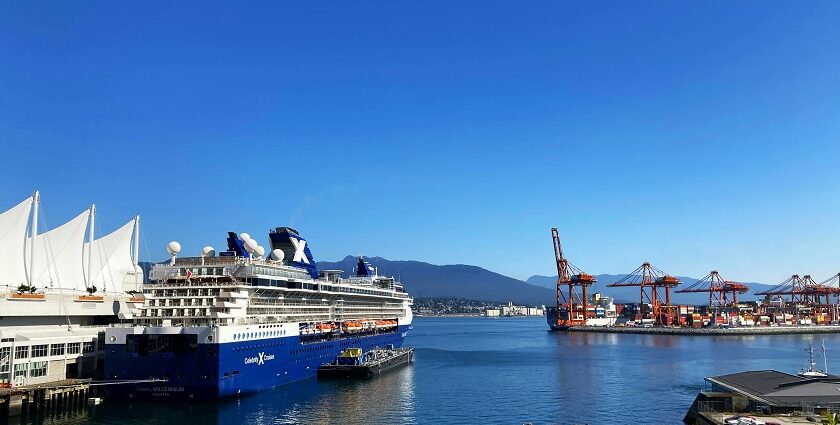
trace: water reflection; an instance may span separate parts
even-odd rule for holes
[[[217,424],[240,423],[311,424],[360,423],[415,423],[414,370],[411,365],[382,375],[374,379],[364,380],[343,380],[325,381],[309,380],[251,396],[239,398],[235,405],[220,407]]]
[[[414,365],[388,372],[374,379],[343,381],[319,381],[312,379],[260,393],[209,402],[177,403],[166,403],[108,402],[96,407],[83,407],[69,413],[47,412],[10,419],[10,424],[63,425],[78,425],[91,423],[128,425],[189,424],[298,424],[302,423],[311,424],[372,424],[417,423]]]
[[[600,334],[547,332],[544,319],[436,319],[418,319],[405,343],[416,348],[416,363],[369,381],[324,381],[308,380],[258,394],[207,403],[106,403],[91,411],[61,417],[49,415],[27,423],[49,424],[80,424],[159,425],[267,423],[352,424],[549,423],[578,424],[623,423],[664,424],[679,423],[692,400],[703,387],[703,377],[748,370],[773,369],[794,373],[806,366],[807,356],[803,350],[811,339],[819,346],[823,335],[701,337],[668,335]],[[840,334],[825,336],[829,371],[840,371]]]

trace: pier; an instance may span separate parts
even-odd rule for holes
[[[100,404],[99,388],[106,385],[119,385],[148,382],[166,382],[158,379],[119,381],[97,381],[90,379],[66,379],[49,383],[8,388],[0,388],[0,418],[7,418],[48,413],[62,414],[82,410],[85,406]]]
[[[78,410],[84,408],[88,398],[94,396],[96,387],[91,379],[68,379],[51,383],[0,389],[0,417],[6,418],[20,416],[42,412],[58,411],[63,412]]]

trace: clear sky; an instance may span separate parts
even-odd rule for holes
[[[585,2],[387,1],[223,2],[190,1],[6,2],[0,9],[0,209],[9,208],[39,188],[48,225],[54,227],[96,202],[102,231],[109,231],[141,213],[145,257],[162,260],[168,240],[180,240],[186,254],[196,254],[206,243],[222,249],[226,230],[261,236],[271,227],[291,224],[309,240],[316,259],[336,260],[348,254],[478,265],[519,278],[555,272],[549,227],[558,226],[571,262],[592,273],[629,273],[645,259],[669,273],[701,277],[714,267],[729,279],[778,283],[794,272],[823,278],[840,270],[840,1]]]

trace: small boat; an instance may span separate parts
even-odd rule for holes
[[[823,353],[824,360],[826,363],[825,370],[821,371],[816,368],[816,364],[814,359],[812,343],[810,341],[808,347],[806,350],[809,356],[809,365],[807,369],[802,371],[798,375],[805,378],[821,378],[828,377],[827,368],[826,352],[826,348],[823,341],[822,349]]]

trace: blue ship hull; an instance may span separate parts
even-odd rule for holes
[[[262,391],[297,381],[314,377],[320,365],[331,361],[343,350],[352,347],[359,347],[366,351],[376,347],[384,347],[388,345],[401,346],[409,327],[404,325],[394,332],[314,342],[301,343],[300,337],[294,336],[225,343],[198,344],[179,353],[160,353],[140,355],[129,351],[125,344],[106,344],[105,375],[110,381],[157,379],[161,382],[131,383],[104,386],[106,397],[113,399],[146,401],[151,400],[177,401],[182,400],[207,400]]]

